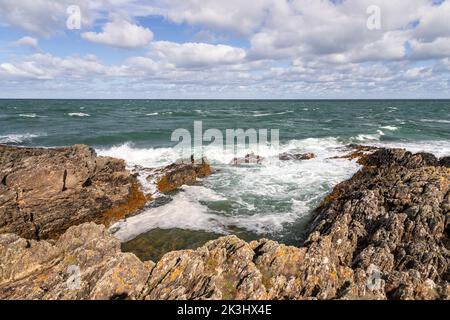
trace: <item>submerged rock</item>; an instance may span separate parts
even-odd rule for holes
[[[296,153],[286,152],[279,155],[279,160],[285,161],[294,160],[309,160],[314,158],[317,156],[313,153]]]
[[[234,157],[231,163],[233,165],[252,164],[261,164],[264,158],[260,156],[253,153],[251,153],[246,155],[242,158]]]
[[[137,179],[126,170],[124,161],[106,157],[98,157],[94,150],[84,145],[76,145],[72,147],[55,149],[31,148],[22,148],[0,145],[0,233],[15,233],[25,238],[40,239],[54,238],[60,235],[70,226],[90,221],[108,224],[140,209],[145,205],[146,200],[140,189]]]

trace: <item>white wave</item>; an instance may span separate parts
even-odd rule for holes
[[[422,122],[429,122],[442,123],[449,124],[450,122],[450,120],[436,119],[421,119]]]
[[[86,113],[79,112],[77,113],[68,113],[69,116],[74,117],[90,117],[90,115]]]
[[[381,135],[379,134],[360,134],[350,140],[355,140],[359,142],[367,142],[376,141],[380,140]]]
[[[438,140],[436,141],[417,141],[413,142],[409,141],[401,142],[381,142],[370,144],[368,145],[372,145],[380,147],[396,148],[400,148],[405,149],[413,153],[424,152],[431,153],[438,157],[450,156],[450,140]]]
[[[284,227],[309,214],[318,201],[338,183],[350,177],[360,167],[355,162],[342,159],[329,159],[335,156],[343,155],[349,152],[338,139],[330,137],[292,140],[278,148],[266,147],[252,149],[265,159],[261,165],[233,166],[228,165],[235,154],[226,152],[221,148],[211,147],[207,157],[215,161],[214,167],[221,170],[203,181],[201,186],[184,186],[180,192],[174,196],[171,202],[161,207],[149,209],[137,216],[121,221],[112,227],[117,237],[123,241],[129,240],[144,232],[157,228],[178,228],[194,230],[202,230],[219,233],[228,233],[233,226],[263,235],[283,232]],[[180,157],[172,148],[140,149],[127,145],[97,151],[102,155],[124,158],[130,166],[139,165],[146,167],[161,166],[175,161]],[[279,161],[278,154],[286,151],[315,153],[317,157],[307,161]],[[225,212],[212,210],[207,205],[218,201],[227,203]],[[250,150],[241,150],[242,156]]]
[[[109,228],[116,238],[123,242],[130,240],[141,234],[156,228],[167,229],[178,228],[192,230],[200,230],[222,234],[230,234],[229,227],[236,227],[254,232],[258,234],[262,234],[282,230],[285,223],[293,223],[298,217],[295,212],[285,213],[278,213],[230,216],[220,215],[209,210],[207,206],[200,203],[200,201],[216,201],[227,200],[224,197],[207,188],[195,186],[184,186],[181,191],[175,196],[171,202],[163,206],[146,210],[144,213],[118,222]]]
[[[255,117],[261,117],[277,115],[281,115],[291,113],[294,111],[283,111],[285,112],[271,113],[259,113],[252,115]]]
[[[37,114],[33,113],[29,113],[31,114],[19,114],[19,117],[32,118],[36,118],[37,116]]]
[[[379,128],[388,130],[392,131],[395,131],[399,129],[399,128],[395,126],[391,126],[387,125],[389,126],[383,126]]]
[[[146,114],[146,116],[152,116],[159,115],[159,113],[157,112],[152,113]]]
[[[31,140],[34,138],[38,137],[39,135],[27,133],[25,134],[14,134],[4,135],[0,135],[0,143],[20,143]]]

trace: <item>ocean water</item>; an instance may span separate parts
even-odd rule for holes
[[[193,241],[193,230],[206,239],[205,232],[212,234],[237,234],[247,239],[266,237],[291,244],[299,243],[312,210],[336,184],[352,176],[360,168],[355,162],[330,158],[346,154],[346,146],[351,143],[401,147],[414,151],[426,151],[441,156],[450,155],[450,100],[429,100],[407,101],[396,100],[362,101],[173,101],[141,100],[0,100],[0,143],[15,145],[53,147],[82,143],[92,145],[100,155],[112,156],[125,159],[131,170],[136,166],[159,167],[176,161],[180,156],[173,147],[176,143],[171,141],[171,134],[175,129],[184,128],[192,132],[194,121],[202,121],[204,130],[215,128],[225,133],[225,129],[280,129],[280,148],[268,146],[249,146],[250,150],[242,150],[240,157],[251,151],[265,158],[262,164],[235,166],[229,165],[234,155],[219,148],[208,149],[207,157],[219,172],[193,186],[186,186],[146,209],[142,214],[120,222],[113,227],[116,236],[124,242],[135,241],[142,246],[142,237],[153,235],[160,239],[164,230],[170,235],[176,230],[188,231],[189,241]],[[307,161],[278,161],[278,154],[291,150],[316,153],[317,158]],[[145,188],[151,193],[155,188],[142,177]]]

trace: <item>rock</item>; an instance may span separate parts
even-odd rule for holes
[[[364,161],[370,154],[379,149],[378,147],[352,144],[345,147],[353,150],[352,151],[352,152],[343,156],[332,157],[331,159],[343,159],[352,160],[357,159],[358,164],[363,164]]]
[[[104,157],[98,157],[93,150],[84,145],[76,145],[72,147],[55,149],[31,148],[22,148],[0,145],[0,233],[13,233],[29,239],[42,239],[55,238],[62,234],[70,226],[89,221],[108,224],[138,210],[145,205],[146,200],[135,177],[125,170],[125,163],[121,160]]]
[[[450,299],[449,277],[450,255],[450,169],[429,154],[413,154],[400,149],[380,149],[365,157],[363,168],[349,180],[338,185],[316,210],[308,228],[307,237],[300,247],[287,246],[267,239],[247,243],[233,235],[210,241],[196,250],[181,250],[167,253],[156,263],[139,261],[134,255],[121,253],[118,248],[118,242],[110,237],[102,227],[88,224],[71,228],[55,243],[44,241],[28,241],[10,234],[0,236],[0,299],[22,298],[67,299],[124,298],[147,299]],[[79,290],[67,290],[67,268],[74,265],[80,267],[82,281]]]
[[[169,193],[179,188],[184,185],[190,185],[195,184],[198,179],[212,175],[212,168],[205,159],[202,159],[201,163],[197,163],[193,161],[189,163],[174,163],[166,167],[159,169],[152,169],[151,174],[147,177],[147,181],[156,183],[158,191],[162,193]]]
[[[252,164],[261,164],[261,163],[264,158],[258,155],[253,154],[255,153],[246,154],[244,158],[240,158],[236,157],[232,160],[231,164],[233,165]]]
[[[328,239],[333,239],[327,246],[331,255],[331,261],[337,261],[342,266],[352,267],[354,275],[347,288],[342,291],[342,297],[365,297],[369,292],[382,299],[407,298],[432,299],[445,297],[448,287],[450,257],[448,247],[449,240],[448,223],[450,204],[449,192],[450,188],[450,169],[439,165],[434,156],[427,154],[413,154],[401,149],[381,149],[366,157],[364,161],[365,166],[349,180],[337,186],[318,208],[317,213],[309,228],[310,235],[305,244],[308,248],[321,245]],[[371,292],[367,287],[367,281],[371,278],[367,270],[374,267],[378,270],[380,277],[378,285]],[[433,290],[423,289],[432,281],[435,285]],[[327,292],[321,286],[319,292]],[[334,294],[339,297],[339,289]]]
[[[6,234],[0,235],[0,287],[0,299],[56,299],[60,300],[73,299],[135,299],[143,288],[153,267],[151,262],[144,264],[134,254],[120,252],[120,242],[108,234],[104,227],[93,223],[89,223],[69,228],[56,242],[27,240],[12,234]]]
[[[285,161],[294,160],[309,160],[314,158],[317,156],[313,153],[294,153],[286,152],[279,155],[279,160]]]

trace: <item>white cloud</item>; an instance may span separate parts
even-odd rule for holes
[[[311,97],[325,95],[331,92],[355,92],[364,97],[366,93],[424,92],[429,93],[448,86],[450,66],[450,0],[437,5],[431,0],[360,0],[356,1],[304,0],[267,0],[253,1],[231,0],[155,0],[151,1],[135,0],[0,0],[0,24],[20,28],[32,35],[49,36],[65,30],[66,8],[69,4],[80,5],[83,15],[82,39],[105,45],[132,49],[146,47],[147,53],[137,57],[130,57],[131,52],[120,52],[125,56],[123,62],[109,65],[92,56],[72,56],[63,58],[48,54],[27,56],[9,55],[10,61],[0,62],[0,81],[20,78],[32,82],[47,84],[70,79],[64,86],[68,86],[76,79],[84,81],[85,89],[90,83],[95,91],[96,79],[102,78],[101,83],[113,85],[121,81],[131,88],[155,88],[180,92],[210,92],[215,93],[238,92],[240,87],[249,93],[262,92],[274,97],[298,94]],[[366,10],[369,5],[378,5],[381,10],[381,30],[369,30],[366,26],[368,16]],[[153,41],[153,31],[131,22],[155,16],[162,17],[163,23],[152,27],[159,41]],[[176,36],[177,42],[165,41],[164,32],[158,33],[164,27],[172,28],[173,23],[180,25],[171,31],[182,29],[187,32]],[[37,38],[19,39],[17,44],[38,47]],[[108,18],[112,18],[98,33],[89,28]],[[108,58],[114,57],[115,51],[99,51]]]
[[[136,49],[148,45],[153,38],[153,32],[146,28],[137,25],[119,16],[115,16],[112,21],[104,25],[101,33],[91,32],[85,32],[81,34],[83,39],[96,43],[110,46],[131,49]]]
[[[450,57],[450,37],[446,38],[438,38],[433,41],[429,42],[421,42],[413,39],[410,43],[413,51],[412,58],[417,59],[430,59]]]
[[[192,0],[160,0],[158,5],[151,5],[155,14],[159,14],[164,16],[176,23],[186,23],[194,25],[203,25],[215,29],[232,31],[239,34],[248,35],[252,33],[262,24],[268,13],[269,8],[273,5],[274,0],[245,1],[239,0],[210,0],[206,1]]]
[[[14,47],[15,46],[27,46],[31,47],[35,49],[39,49],[39,43],[37,39],[32,37],[26,36],[25,36],[12,43]]]
[[[237,64],[243,61],[246,55],[245,50],[225,45],[214,45],[202,43],[185,43],[181,44],[165,41],[159,41],[152,43],[152,54],[153,54],[160,58],[179,67],[200,67],[209,66],[213,67],[217,65]]]

